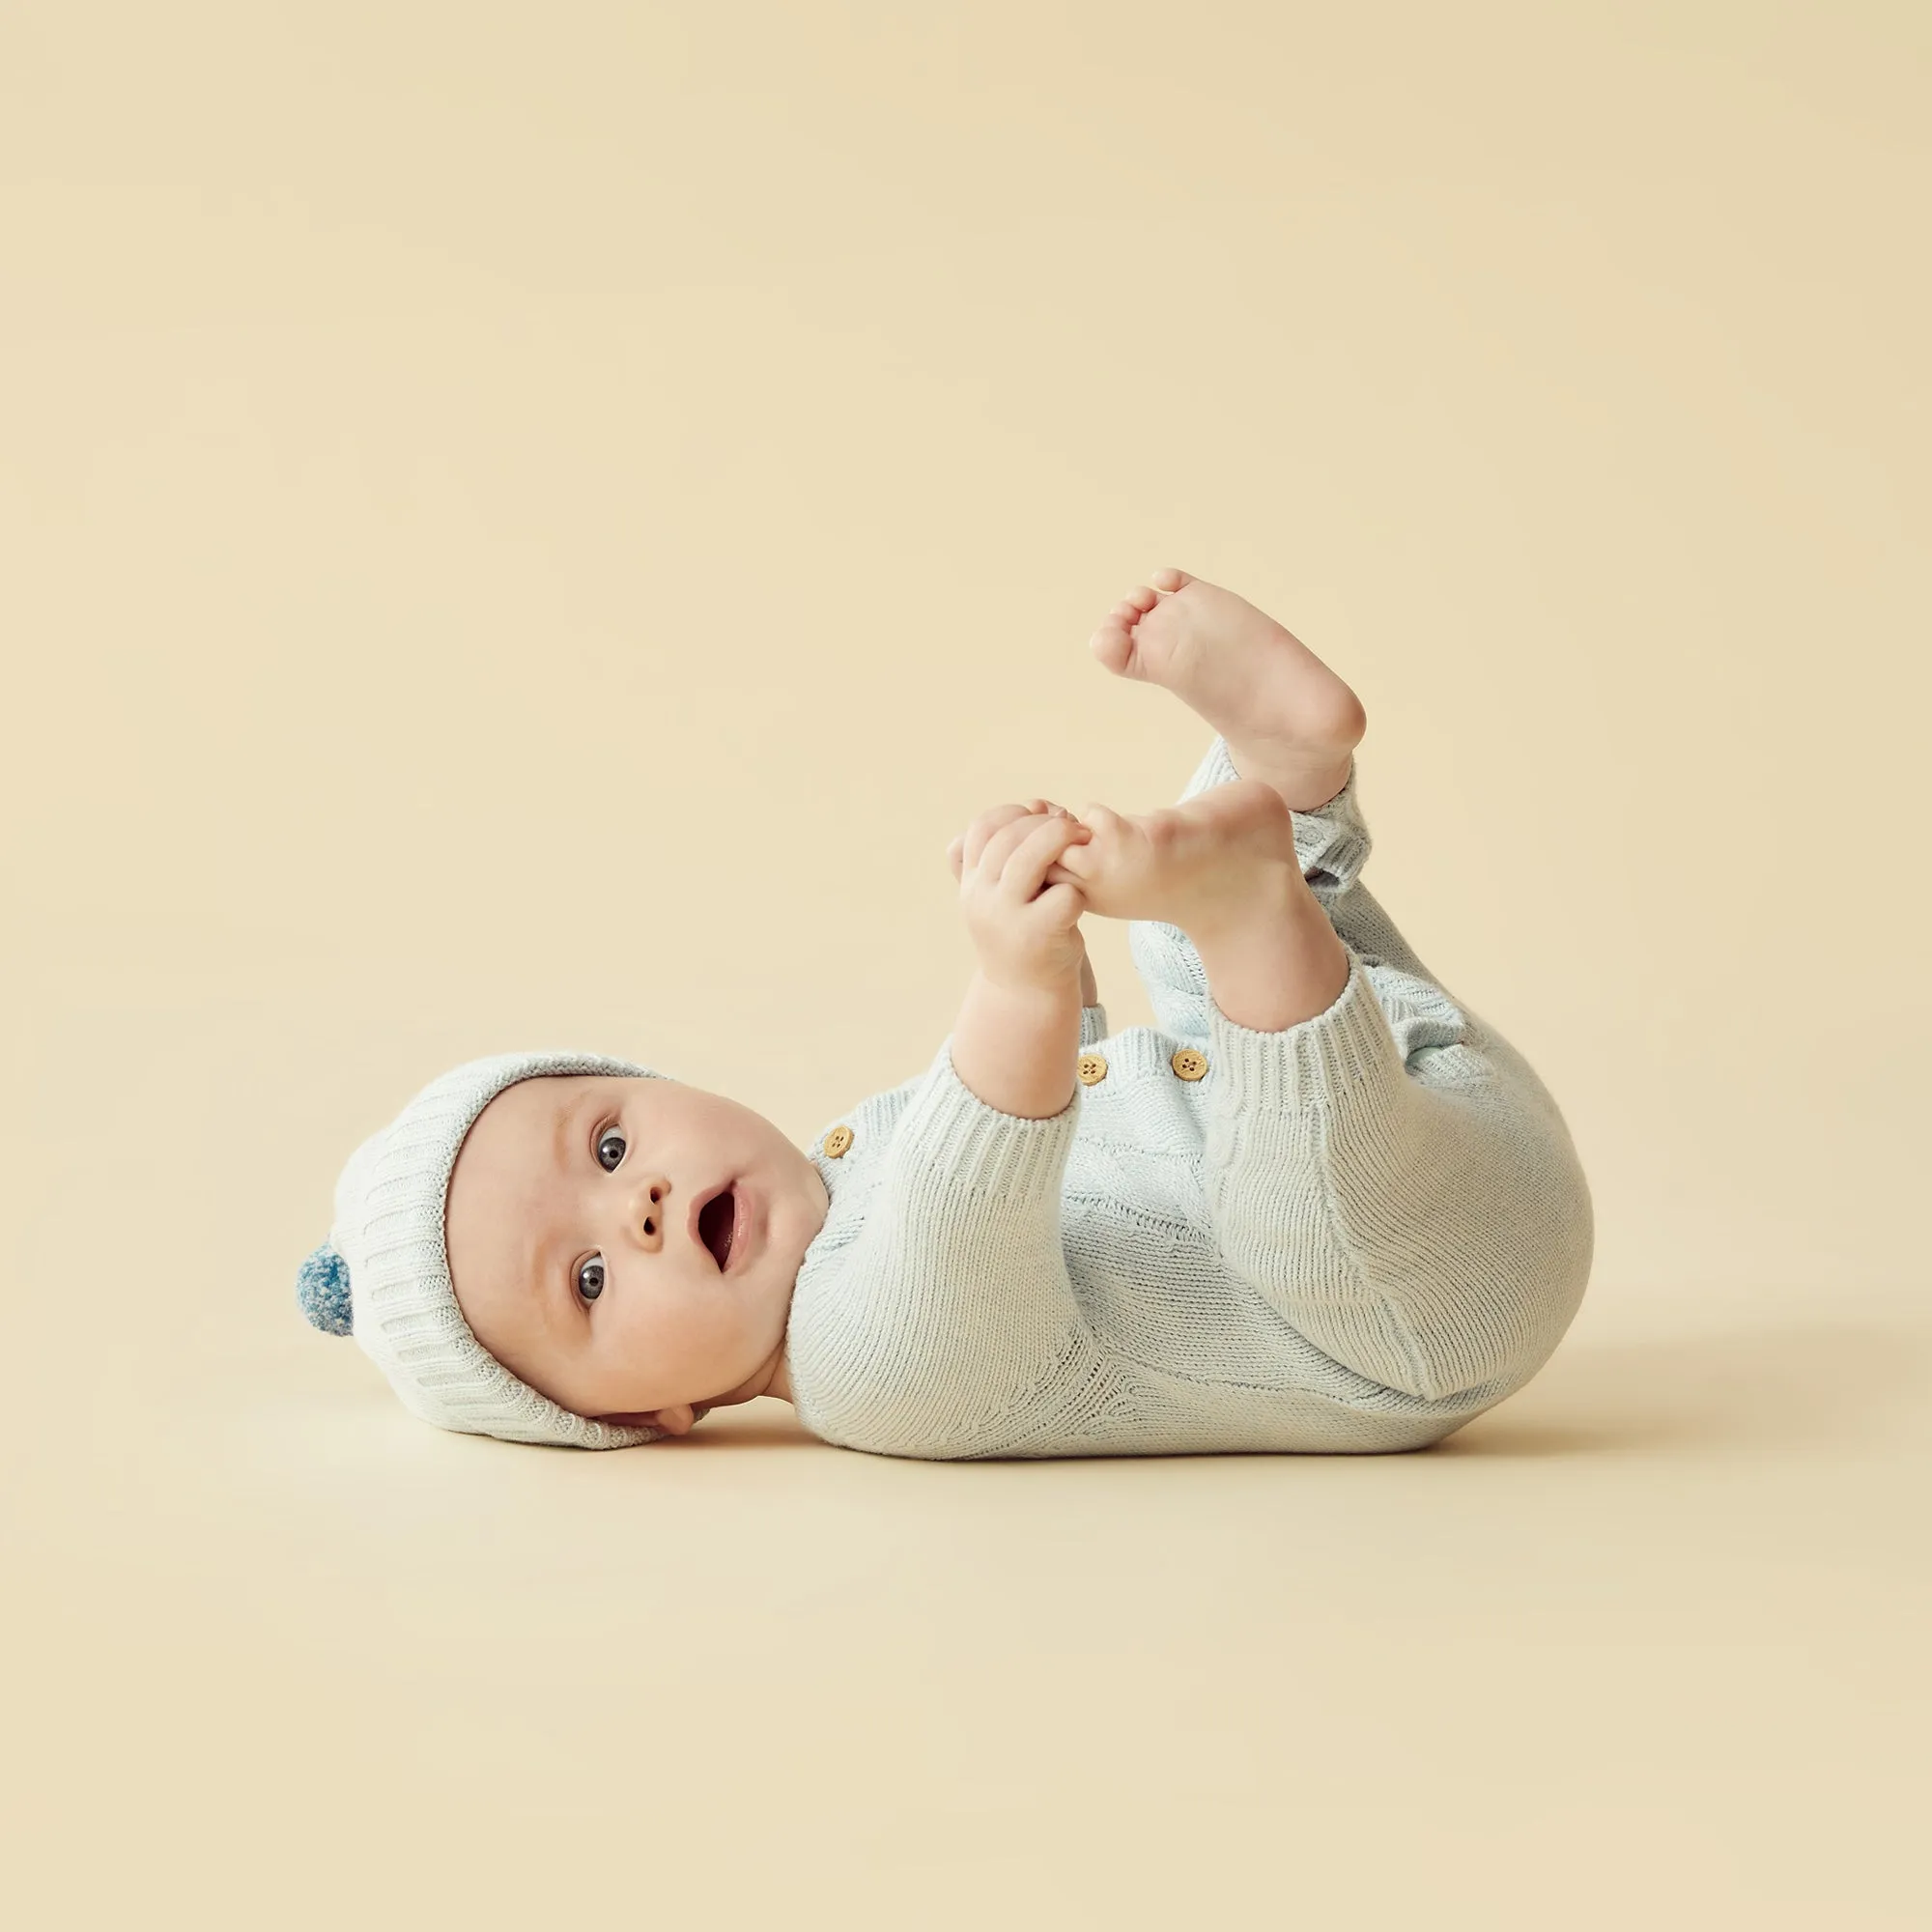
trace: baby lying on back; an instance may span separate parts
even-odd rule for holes
[[[471,1062],[438,1079],[353,1154],[338,1182],[330,1239],[301,1265],[298,1295],[316,1325],[355,1338],[413,1412],[443,1427],[525,1441],[611,1448],[684,1435],[711,1408],[777,1395],[815,1435],[846,1447],[922,1458],[1412,1449],[1435,1442],[1524,1384],[1552,1352],[1576,1314],[1589,1274],[1594,1228],[1588,1188],[1557,1105],[1520,1055],[1431,976],[1359,879],[1371,843],[1356,799],[1356,751],[1367,722],[1354,693],[1286,630],[1235,594],[1169,569],[1116,606],[1091,642],[1109,671],[1166,687],[1216,734],[1176,806],[1140,817],[1035,800],[983,811],[950,848],[978,964],[953,1030],[922,1073],[848,1106],[803,1151],[750,1107],[627,1061],[575,1053],[512,1054]],[[1123,919],[1157,1024],[1110,1033],[1086,956],[1081,919]]]

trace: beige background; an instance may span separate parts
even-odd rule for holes
[[[1927,24],[1922,8],[1850,5],[876,6],[14,3],[0,13],[0,611],[6,645],[6,1719],[3,1886],[31,1925],[620,1924],[1889,1926],[1923,1923],[1928,1357],[1924,1255]],[[943,847],[979,808],[1031,792],[1143,810],[1175,797],[1208,742],[1196,719],[1086,655],[1097,612],[1163,561],[1231,583],[1283,616],[1364,695],[1372,885],[1437,973],[1528,1052],[1564,1106],[1597,1190],[1598,1270],[1571,1340],[1532,1387],[1427,1457],[928,1466],[829,1450],[762,1402],[665,1451],[573,1457],[445,1435],[409,1420],[359,1354],[302,1326],[290,1293],[350,1147],[455,1059],[520,1044],[591,1044],[740,1096],[800,1140],[928,1060],[970,969]],[[1150,1019],[1118,925],[1089,935],[1114,1026]]]

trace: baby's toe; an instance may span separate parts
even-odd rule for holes
[[[1117,616],[1110,616],[1098,627],[1090,639],[1090,650],[1112,673],[1125,674],[1133,654],[1133,643],[1127,623]]]
[[[1152,573],[1151,581],[1157,590],[1171,594],[1185,586],[1192,580],[1185,572],[1172,567],[1165,567]]]

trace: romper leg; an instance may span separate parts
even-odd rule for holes
[[[1588,1187],[1557,1104],[1516,1048],[1436,982],[1359,878],[1370,841],[1355,800],[1353,771],[1340,795],[1293,826],[1305,879],[1352,958],[1350,983],[1326,1012],[1282,1030],[1251,1029],[1216,1018],[1201,954],[1178,926],[1136,921],[1129,945],[1161,1028],[1205,1051],[1206,1186],[1219,1251],[1230,1272],[1264,1295],[1297,1331],[1335,1361],[1391,1388],[1432,1400],[1465,1392],[1485,1406],[1533,1374],[1569,1325],[1588,1277],[1593,1227]],[[1237,777],[1217,739],[1183,796]]]

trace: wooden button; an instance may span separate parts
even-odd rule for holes
[[[1180,1079],[1192,1082],[1201,1079],[1208,1068],[1205,1055],[1190,1047],[1182,1047],[1170,1056],[1172,1068]]]
[[[1090,1053],[1081,1056],[1077,1064],[1077,1076],[1082,1083],[1090,1086],[1103,1079],[1108,1071],[1108,1064],[1104,1057],[1096,1053]]]
[[[827,1134],[824,1144],[824,1152],[830,1157],[836,1158],[840,1156],[853,1145],[854,1135],[850,1127],[840,1124]]]

